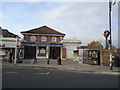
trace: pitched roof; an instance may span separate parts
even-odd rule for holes
[[[44,26],[30,30],[21,32],[22,34],[27,33],[40,34],[55,34],[66,35],[53,29],[45,25],[46,26]]]
[[[17,35],[14,34],[10,32],[6,29],[4,29],[0,28],[0,35],[2,35],[4,37],[12,37],[16,38]]]

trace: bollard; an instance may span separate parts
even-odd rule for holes
[[[60,64],[61,66],[61,58],[59,56],[57,60],[59,66]]]

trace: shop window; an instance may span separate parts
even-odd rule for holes
[[[35,36],[31,36],[31,41],[35,41],[36,39],[36,37]]]
[[[41,41],[46,41],[46,37],[44,35],[42,38],[41,36]]]
[[[38,47],[37,51],[37,55],[40,56],[46,56],[46,47]]]
[[[52,42],[56,42],[56,37],[52,37]]]

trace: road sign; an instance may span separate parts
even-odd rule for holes
[[[109,35],[110,34],[108,30],[105,30],[103,36],[104,34],[104,36],[106,39]]]

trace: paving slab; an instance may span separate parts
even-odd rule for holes
[[[2,62],[2,67],[6,67],[5,66],[9,67],[13,66],[14,67],[19,67],[17,66],[22,67],[32,67],[47,68],[57,69],[68,70],[76,70],[82,72],[98,73],[101,74],[110,74],[119,75],[120,73],[120,67],[113,67],[113,70],[110,70],[110,66],[105,66],[91,65],[83,63],[79,63],[75,61],[71,60],[62,60],[62,61],[61,65],[58,65],[57,60],[50,60],[50,62],[51,63],[47,64],[47,60],[38,60],[37,63],[33,64],[33,60],[29,60],[29,64],[28,62],[27,64],[25,60],[23,60],[23,63],[17,63],[16,65],[13,63],[6,62]]]

